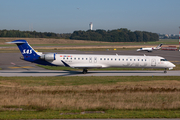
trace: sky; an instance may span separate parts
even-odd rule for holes
[[[71,33],[76,30],[85,30],[85,31],[89,29],[89,23],[92,22],[93,24],[93,30],[100,29],[106,30],[110,30],[122,28],[126,28],[132,31],[138,30],[142,31],[146,31],[155,33],[172,34],[179,34],[180,18],[180,0],[0,0],[0,30],[6,29],[9,30],[14,30],[27,31],[34,30],[38,32],[43,32],[66,33]]]

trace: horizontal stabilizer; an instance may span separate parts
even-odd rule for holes
[[[25,40],[17,40],[10,42],[5,42],[8,43],[12,44],[12,43],[16,44],[27,43]]]

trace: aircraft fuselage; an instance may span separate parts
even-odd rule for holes
[[[74,54],[55,54],[55,60],[49,61],[52,64],[60,66],[64,66],[63,62],[60,61],[63,61],[69,65],[70,67],[79,68],[99,68],[116,67],[123,67],[148,68],[169,68],[174,67],[173,64],[162,57],[156,56],[142,56],[124,55],[92,55]]]

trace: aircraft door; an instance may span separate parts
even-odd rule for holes
[[[92,57],[89,57],[89,63],[92,63]]]
[[[94,57],[94,63],[97,63],[97,57]]]
[[[156,66],[156,59],[151,59],[151,66]]]

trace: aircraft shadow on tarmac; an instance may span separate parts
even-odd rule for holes
[[[45,76],[50,76],[47,74],[56,74],[53,76],[63,76],[78,75],[84,75],[84,76],[92,74],[114,74],[112,73],[117,74],[117,73],[122,74],[127,74],[125,73],[131,74],[128,76],[132,76],[130,75],[136,73],[138,74],[136,75],[144,73],[146,74],[151,73],[161,73],[165,74],[161,71],[88,71],[88,73],[84,74],[80,71],[69,71],[65,70],[61,71],[35,71],[31,70],[33,71],[27,70],[29,71],[8,71],[10,72],[6,71],[0,71],[0,73],[11,74],[15,73],[18,74],[18,73],[21,74],[20,77],[23,73],[26,74],[34,74],[32,73],[37,74],[35,75],[29,75],[31,76],[35,76],[39,73],[40,74],[44,74],[42,75]],[[43,76],[41,75],[39,75],[41,76]]]

